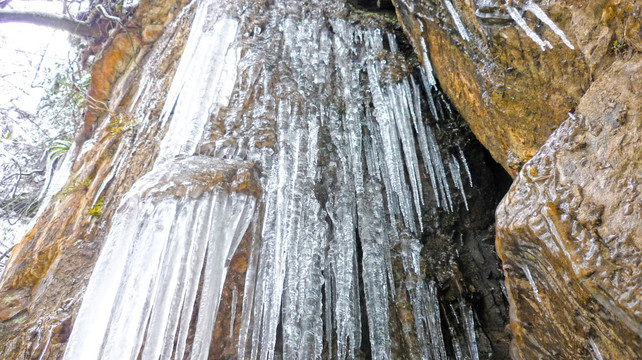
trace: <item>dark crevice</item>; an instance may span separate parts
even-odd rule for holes
[[[360,358],[368,359],[372,358],[368,317],[365,293],[363,277],[363,256],[362,243],[358,233],[356,235],[356,250],[358,270],[360,307],[361,315],[361,341],[360,348],[361,354],[357,355]]]
[[[394,6],[391,0],[348,0],[349,3],[360,8],[371,11],[394,11]]]

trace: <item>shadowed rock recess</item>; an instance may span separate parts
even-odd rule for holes
[[[569,2],[481,1],[262,0],[142,1],[127,31],[115,36],[94,66],[90,93],[95,99],[85,113],[84,125],[61,168],[70,170],[66,187],[52,191],[25,239],[15,248],[0,281],[0,348],[1,359],[535,359],[629,359],[640,353],[640,141],[640,5],[610,1]],[[512,182],[507,170],[516,180],[498,209],[495,235],[495,209]]]
[[[394,0],[398,15],[427,74],[432,69],[444,91],[469,124],[473,132],[495,158],[517,180],[497,210],[497,250],[504,263],[514,339],[510,357],[517,359],[636,359],[642,354],[640,233],[642,228],[639,193],[642,155],[639,138],[641,92],[640,83],[640,54],[642,50],[641,1],[597,1]]]

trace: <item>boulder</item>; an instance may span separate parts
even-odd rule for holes
[[[642,182],[642,122],[640,97],[642,93],[642,57],[638,53],[629,59],[616,61],[599,80],[595,81],[582,99],[575,114],[570,114],[531,160],[526,163],[497,210],[497,250],[503,262],[510,305],[511,327],[514,336],[512,357],[516,359],[634,359],[642,353],[642,199],[639,195]]]

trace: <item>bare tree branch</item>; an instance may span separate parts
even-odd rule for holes
[[[4,1],[0,1],[0,8],[3,8],[7,6],[12,0],[2,0]]]
[[[16,246],[14,243],[14,245],[8,248],[4,253],[0,255],[0,261],[2,261],[2,259],[6,256],[8,256],[15,247]]]
[[[0,10],[0,23],[11,22],[19,22],[28,23],[45,26],[69,32],[72,34],[83,37],[100,38],[102,34],[100,30],[96,27],[83,22],[56,15],[38,12],[26,11]]]

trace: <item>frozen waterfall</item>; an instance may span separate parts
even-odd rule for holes
[[[368,340],[372,359],[391,359],[389,308],[400,285],[409,293],[415,330],[424,342],[421,355],[425,359],[447,359],[435,284],[426,282],[419,264],[424,211],[430,203],[446,211],[457,211],[456,197],[462,197],[467,209],[465,188],[473,181],[460,148],[445,157],[438,145],[435,123],[444,101],[431,96],[437,90],[428,57],[423,56],[423,69],[406,66],[394,32],[346,20],[347,5],[329,0],[306,5],[297,0],[279,1],[266,7],[242,1],[240,7],[221,0],[198,2],[190,34],[160,117],[146,119],[141,126],[168,126],[152,171],[138,180],[121,202],[91,278],[64,359],[182,359],[185,353],[192,359],[207,359],[228,264],[242,238],[250,236],[256,250],[250,258],[243,292],[234,292],[234,307],[241,304],[238,358],[271,359],[278,356],[286,359],[361,358],[362,342]],[[475,321],[463,304],[461,331],[469,340],[465,352],[474,359]],[[392,269],[392,256],[400,256],[407,276],[415,280],[397,284]],[[255,182],[260,192],[249,192],[240,182]],[[467,39],[466,31],[454,17],[463,38]],[[234,333],[234,313],[227,331]],[[400,255],[390,253],[394,245],[402,250]],[[249,223],[257,225],[257,231],[248,232]]]
[[[236,163],[198,157],[191,159],[181,160],[153,171],[141,178],[122,201],[87,288],[65,355],[65,359],[137,359],[143,345],[142,359],[170,358],[174,341],[177,345],[175,358],[182,358],[201,276],[203,282],[198,307],[213,310],[199,313],[192,349],[192,359],[206,359],[213,323],[228,263],[252,218],[256,202],[253,195],[217,188],[212,179],[220,172],[241,172]]]

